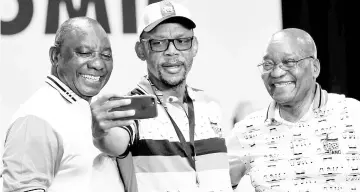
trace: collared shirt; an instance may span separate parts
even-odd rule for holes
[[[101,175],[104,170],[117,176],[116,169],[116,164],[110,159],[103,158],[103,155],[94,147],[92,142],[91,117],[90,107],[88,102],[82,99],[73,92],[64,84],[54,76],[47,76],[45,85],[36,92],[30,99],[25,102],[15,114],[6,135],[3,158],[4,169],[3,172],[4,192],[33,191],[62,192],[83,192],[100,191],[98,185],[98,179],[105,175]]]
[[[276,102],[272,102],[268,108],[254,113],[248,116],[242,121],[236,124],[231,134],[227,140],[228,151],[230,156],[238,157],[245,164],[247,174],[249,174],[256,191],[268,192],[288,192],[312,191],[316,192],[327,191],[360,191],[360,102],[354,99],[348,98],[342,95],[334,94],[329,94],[318,85],[314,100],[308,112],[296,123],[289,122],[281,118],[279,114],[279,109]]]
[[[138,187],[138,192],[161,192],[169,191],[190,192],[203,191],[224,192],[232,191],[229,173],[229,167],[225,144],[225,140],[221,137],[220,114],[220,109],[214,101],[208,99],[203,91],[199,91],[187,86],[187,90],[189,97],[193,100],[195,117],[195,131],[196,171],[192,168],[181,147],[180,141],[165,109],[159,102],[158,105],[158,114],[157,118],[138,120],[138,126],[128,130],[132,136],[132,140],[130,150],[132,154]],[[181,107],[176,97],[163,98],[161,91],[153,88],[145,77],[138,85],[137,89],[144,94],[157,95],[167,110],[178,126],[188,144],[189,144],[189,121],[185,110]]]

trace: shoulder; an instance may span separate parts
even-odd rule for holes
[[[7,131],[6,140],[8,140],[12,138],[13,137],[22,137],[27,140],[35,139],[36,140],[41,138],[42,137],[46,137],[51,140],[58,140],[58,136],[54,129],[53,128],[50,123],[45,120],[44,119],[34,115],[24,115],[26,116],[19,117],[14,120],[9,127]]]
[[[345,100],[345,106],[348,110],[350,116],[352,116],[351,119],[352,117],[355,121],[359,122],[358,123],[360,127],[360,119],[355,117],[358,117],[360,113],[360,101],[356,100],[357,99],[347,97]]]
[[[189,87],[188,88],[188,93],[190,97],[198,106],[203,106],[200,108],[202,108],[211,114],[220,114],[222,110],[220,103],[215,97],[209,94],[205,91],[200,89]]]
[[[345,108],[346,107],[350,110],[360,111],[360,101],[356,99],[349,97],[344,96],[346,95],[341,94],[329,93],[328,96],[328,103],[329,105],[340,104],[342,103],[345,104]]]
[[[266,120],[267,112],[268,108],[265,108],[258,110],[249,114],[250,115],[245,116],[245,118],[237,123],[235,124],[244,125],[254,125],[261,124]]]
[[[353,98],[346,97],[348,98],[344,99],[347,101],[345,101],[348,108],[352,108],[360,111],[360,101]]]
[[[11,121],[11,123],[15,121],[17,118],[22,117],[26,115],[32,114],[36,116],[48,116],[52,114],[53,112],[57,112],[60,111],[67,106],[68,102],[54,89],[50,86],[49,85],[45,85],[39,89],[32,95],[23,103],[21,104],[19,108],[13,115]]]
[[[43,119],[33,115],[28,115],[21,117],[17,118],[9,127],[6,133],[5,142],[5,155],[10,155],[15,153],[19,155],[22,153],[25,153],[29,155],[35,156],[41,152],[39,151],[49,154],[53,152],[58,151],[58,147],[61,147],[63,143],[61,137],[53,128],[48,122]]]
[[[3,173],[4,185],[6,182],[6,187],[12,190],[23,188],[25,191],[33,189],[34,185],[40,189],[48,188],[51,181],[55,174],[56,166],[56,161],[60,162],[63,152],[63,146],[62,141],[56,132],[52,129],[51,125],[44,120],[36,116],[28,115],[16,119],[10,126],[6,135],[4,146],[3,160],[4,166]],[[34,178],[31,180],[28,178]]]
[[[188,93],[190,97],[194,100],[198,102],[201,102],[214,105],[219,105],[219,102],[215,97],[204,90],[188,86]]]
[[[329,95],[328,93],[328,100],[327,107],[338,109],[342,116],[346,114],[346,117],[350,117],[354,123],[358,126],[360,126],[360,119],[356,117],[358,117],[360,113],[360,101],[350,97],[346,97],[345,95],[341,94],[330,93]],[[344,111],[344,110],[348,113],[343,113]]]

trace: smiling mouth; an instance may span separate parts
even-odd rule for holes
[[[277,88],[282,87],[283,87],[293,84],[293,82],[281,82],[277,83],[274,83],[273,86]]]
[[[181,66],[182,65],[166,65],[162,67],[166,68],[177,68]]]
[[[95,81],[96,82],[100,80],[100,76],[97,76],[85,74],[80,74],[81,76],[82,77],[86,79],[86,80]]]

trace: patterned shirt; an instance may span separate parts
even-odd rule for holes
[[[225,192],[232,191],[229,173],[229,166],[225,139],[221,137],[220,116],[220,110],[215,102],[208,99],[202,91],[196,90],[187,86],[187,91],[193,102],[195,118],[195,133],[194,135],[196,156],[195,163],[196,171],[192,168],[185,154],[180,141],[165,109],[159,102],[157,106],[158,110],[158,114],[157,118],[138,120],[138,126],[128,130],[133,137],[130,150],[133,157],[133,161],[139,192],[164,192],[168,191],[185,192],[194,192],[198,191],[209,192]],[[163,98],[161,92],[151,86],[148,80],[145,77],[138,85],[137,89],[146,94],[157,95],[166,106],[167,110],[178,126],[189,146],[189,121],[186,113],[180,105],[176,97]]]
[[[314,100],[309,110],[300,121],[293,123],[287,121],[281,118],[279,114],[279,109],[276,102],[272,102],[268,108],[254,113],[250,115],[242,121],[236,124],[232,132],[227,141],[229,155],[240,158],[245,165],[246,169],[246,173],[250,175],[254,187],[257,192],[302,192],[343,191],[345,192],[360,191],[360,102],[354,99],[348,98],[342,95],[334,94],[329,94],[318,85]]]

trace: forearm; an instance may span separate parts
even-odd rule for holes
[[[230,174],[232,186],[237,186],[239,183],[241,179],[245,174],[246,170],[246,168],[244,164],[238,157],[230,156],[229,157]]]
[[[129,132],[122,128],[113,128],[109,130],[103,136],[95,138],[93,138],[93,142],[96,147],[101,151],[111,156],[118,156],[124,154],[124,153],[127,149],[130,141],[130,137]]]
[[[231,133],[226,139],[226,143],[228,151],[228,155],[230,171],[231,182],[233,187],[236,187],[240,181],[243,176],[245,175],[247,168],[246,164],[250,163],[249,158],[245,158],[244,150],[243,149],[242,145],[239,140],[237,128],[234,128]]]

